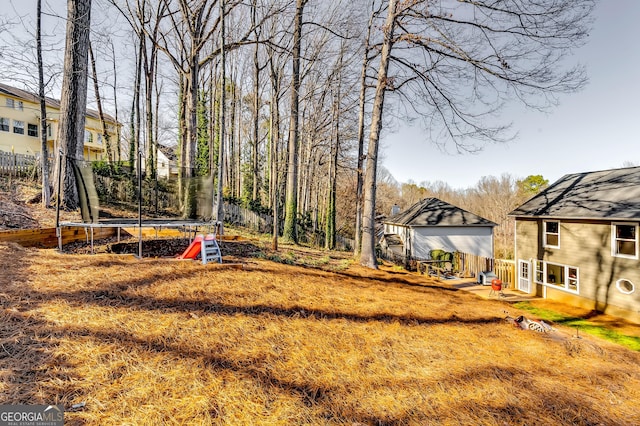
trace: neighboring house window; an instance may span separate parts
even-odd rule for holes
[[[47,124],[47,135],[48,137],[52,137],[52,128],[51,124]]]
[[[16,109],[22,111],[23,109],[23,101],[16,101],[13,99],[7,98],[6,101],[6,107],[13,109]]]
[[[27,129],[28,136],[37,137],[38,137],[38,125],[32,124],[29,123]]]
[[[101,145],[102,143],[102,134],[97,134],[97,143]]]
[[[84,141],[86,143],[92,143],[93,141],[93,136],[91,132],[87,130],[85,130],[85,134]]]
[[[544,247],[560,248],[559,222],[555,221],[545,221],[543,225],[544,227]]]
[[[24,121],[14,120],[13,123],[13,132],[17,134],[24,134]]]
[[[0,131],[4,131],[7,132],[10,130],[9,119],[7,118],[0,117]]]
[[[637,226],[636,224],[614,223],[612,226],[612,255],[617,257],[638,258],[638,237]]]

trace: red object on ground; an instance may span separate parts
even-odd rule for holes
[[[491,288],[496,291],[501,291],[502,289],[502,282],[500,279],[496,278],[494,278],[491,282]]]
[[[181,259],[195,259],[201,252],[201,241],[205,238],[201,235],[197,235],[195,238],[183,253],[176,258]]]

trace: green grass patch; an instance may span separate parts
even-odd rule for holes
[[[524,310],[541,319],[553,322],[557,324],[578,329],[578,332],[584,332],[623,346],[636,351],[640,351],[640,338],[635,336],[631,336],[623,334],[604,326],[595,324],[586,319],[568,315],[552,310],[540,308],[533,306],[528,302],[518,302],[512,306]]]

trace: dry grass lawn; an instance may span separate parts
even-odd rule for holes
[[[137,260],[130,256],[104,255],[61,255],[52,250],[34,250],[0,244],[0,404],[65,404],[65,424],[114,425],[250,425],[342,424],[353,425],[640,425],[640,354],[590,337],[573,339],[570,332],[545,335],[516,329],[504,322],[506,303],[479,299],[469,293],[443,288],[425,278],[392,271],[369,271],[354,266],[340,273],[249,259],[242,270],[162,259]],[[69,407],[82,402],[87,405],[74,411]]]

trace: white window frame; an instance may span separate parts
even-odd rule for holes
[[[21,120],[13,120],[13,133],[15,134],[19,134],[24,135],[25,133],[25,122]]]
[[[14,109],[15,105],[15,103],[14,99],[10,98],[6,98],[6,102],[5,103],[6,107],[13,109]]]
[[[16,105],[16,109],[22,111],[23,111],[24,107],[23,101],[17,101]]]
[[[613,257],[625,258],[632,259],[638,259],[639,249],[639,242],[638,223],[628,222],[614,222],[611,226],[611,253]],[[616,230],[618,226],[629,226],[634,227],[635,239],[635,255],[630,255],[617,252],[617,244],[618,240],[627,241],[633,241],[628,239],[618,238]]]
[[[536,283],[541,284],[547,287],[575,294],[579,294],[580,288],[580,271],[578,267],[571,265],[567,265],[554,262],[550,262],[533,259],[534,267],[534,279]],[[562,268],[564,276],[564,282],[561,286],[557,283],[548,282],[549,272],[548,264]],[[542,269],[543,282],[538,281],[536,272],[540,272],[539,267],[543,268]],[[570,276],[570,270],[575,270],[575,277]],[[575,289],[570,287],[575,286]]]
[[[545,274],[544,267],[544,261],[534,259],[533,261],[534,267],[534,271],[533,278],[534,282],[542,284],[544,283],[544,278]],[[543,279],[539,279],[539,276],[543,277],[541,278]]]
[[[547,248],[560,248],[560,221],[550,220],[548,221],[544,221],[543,224],[543,246]],[[557,224],[557,233],[551,233],[547,232],[547,224],[550,224],[548,223],[553,223]],[[548,244],[547,237],[548,234],[553,235],[557,235],[557,245]]]
[[[616,282],[616,287],[619,292],[623,294],[628,295],[633,294],[635,290],[635,284],[631,281],[627,279],[621,278],[623,279],[618,279]],[[623,281],[625,281],[629,283],[631,287],[631,290],[628,290],[622,287],[624,286],[622,285]]]
[[[10,132],[11,131],[10,120],[9,118],[1,117],[0,118],[0,126],[6,126],[6,128],[0,128],[0,131]]]

